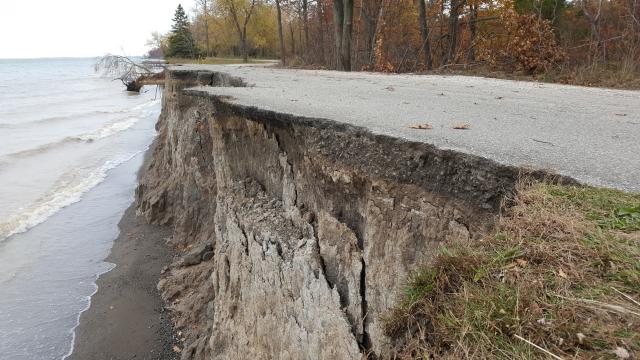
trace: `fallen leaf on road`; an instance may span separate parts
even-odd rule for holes
[[[428,130],[434,128],[429,124],[426,123],[422,124],[412,124],[408,126],[409,128],[416,129]]]
[[[392,86],[390,85],[385,88],[385,89],[389,91],[395,91],[395,88]]]
[[[454,125],[453,129],[464,130],[468,130],[472,127],[471,126],[470,124],[458,124]]]

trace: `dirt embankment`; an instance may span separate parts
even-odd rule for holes
[[[279,358],[284,359],[359,359],[364,355],[387,358],[393,352],[393,340],[383,333],[382,315],[396,304],[411,273],[431,262],[444,244],[477,240],[492,227],[503,200],[514,188],[520,170],[477,157],[438,149],[432,146],[372,134],[363,129],[320,119],[311,119],[231,104],[224,99],[183,90],[194,85],[243,86],[243,80],[219,73],[203,71],[168,71],[157,145],[137,192],[138,212],[155,224],[171,225],[175,229],[170,243],[184,254],[173,263],[158,285],[184,342],[183,359]]]

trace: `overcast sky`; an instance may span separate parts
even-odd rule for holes
[[[194,5],[194,0],[35,0],[0,0],[0,58],[66,57],[99,56],[108,52],[129,55],[141,55],[147,51],[145,44],[152,31],[165,32],[169,30],[175,9],[180,2],[189,14]]]

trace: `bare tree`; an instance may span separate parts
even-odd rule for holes
[[[334,0],[333,5],[333,9],[335,36],[335,45],[337,58],[336,61],[338,70],[347,71],[351,71],[351,41],[353,30],[353,18],[354,0]]]
[[[225,0],[224,3],[226,5],[227,9],[231,16],[240,40],[243,58],[244,63],[248,62],[247,27],[252,15],[258,0],[249,0],[248,3],[243,0],[240,9],[236,4],[236,0]],[[239,14],[243,16],[242,23],[239,17]]]
[[[209,4],[209,0],[197,0],[197,4],[201,6],[202,12],[205,36],[205,48],[207,57],[211,56],[210,46],[209,31],[209,11],[210,9]]]
[[[166,49],[166,43],[167,37],[164,35],[156,31],[151,33],[151,38],[147,40],[145,45],[151,48],[148,53],[148,56],[151,57],[162,58]]]
[[[606,47],[602,38],[600,30],[601,11],[602,11],[603,0],[580,0],[580,5],[587,20],[589,21],[594,39],[596,43],[596,55],[602,51],[603,60],[606,60],[607,55],[606,51]]]
[[[95,71],[99,73],[103,76],[115,76],[114,80],[120,80],[126,87],[128,91],[139,92],[143,85],[150,84],[157,84],[161,79],[161,70],[165,67],[158,64],[159,70],[141,63],[138,63],[131,59],[125,56],[107,54],[97,60],[94,66]]]

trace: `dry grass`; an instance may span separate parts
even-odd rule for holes
[[[594,87],[616,88],[623,89],[631,89],[635,90],[640,89],[640,65],[635,61],[631,59],[626,59],[619,62],[611,62],[607,63],[597,62],[596,63],[564,68],[559,70],[551,71],[538,77],[539,81]]]
[[[394,341],[399,359],[448,358],[454,359],[471,358],[527,359],[548,357],[585,359],[616,358],[614,351],[640,356],[640,229],[640,196],[606,189],[561,186],[544,183],[522,183],[512,205],[504,211],[493,234],[484,238],[480,243],[460,244],[443,250],[433,264],[416,274],[408,283],[404,297],[384,318],[385,331]]]
[[[189,59],[179,58],[168,58],[167,61],[170,64],[243,64],[243,58],[228,58],[210,57],[208,58]],[[278,60],[254,59],[249,59],[249,63],[272,63]]]
[[[640,90],[640,64],[629,59],[618,63],[611,62],[607,64],[598,63],[589,65],[568,65],[536,75],[530,75],[519,72],[497,70],[485,64],[476,64],[472,66],[452,66],[446,69],[440,69],[419,72],[415,74],[424,75],[449,75],[472,76],[522,81],[563,84],[568,85],[630,90]],[[285,68],[316,70],[329,70],[326,66],[305,63],[301,60],[288,61],[287,66],[283,67],[279,64],[274,66]]]
[[[443,70],[434,70],[425,74],[430,74],[474,76],[522,81],[533,81],[547,83],[555,83],[580,86],[635,90],[640,90],[640,62],[630,57],[621,61],[604,63],[600,62],[585,64],[566,64],[537,75],[528,75],[521,72],[512,72],[495,69],[482,63],[467,67],[459,68],[453,67]]]

